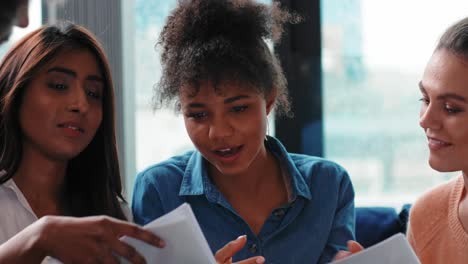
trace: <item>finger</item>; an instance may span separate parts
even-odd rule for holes
[[[265,258],[261,256],[259,256],[250,258],[249,259],[234,263],[235,264],[263,264],[265,262]]]
[[[151,231],[143,229],[143,228],[135,224],[127,222],[121,221],[120,222],[116,222],[116,226],[114,226],[115,233],[120,237],[126,235],[143,241],[156,247],[161,248],[165,247],[165,242],[159,237],[151,232]]]
[[[119,264],[119,262],[117,258],[112,252],[111,248],[106,244],[108,243],[103,243],[96,252],[92,253],[92,251],[86,253],[89,255],[93,256],[94,259],[88,259],[88,262],[84,262],[87,263],[92,263],[113,264]],[[77,260],[76,262],[74,261],[70,261],[70,263],[82,263],[82,260]],[[67,263],[69,262],[65,262],[63,263]]]
[[[333,259],[335,261],[343,259],[351,255],[352,255],[352,253],[348,251],[339,251],[335,256]]]
[[[134,248],[126,243],[116,239],[114,239],[114,240],[110,245],[112,252],[128,260],[129,262],[134,263],[146,263],[146,261],[144,257]]]
[[[364,249],[362,245],[361,246],[358,242],[351,240],[347,242],[347,246],[349,251],[352,253],[356,253],[362,251]]]
[[[240,235],[237,239],[232,241],[227,244],[222,248],[216,252],[215,257],[216,261],[219,263],[223,263],[230,259],[236,253],[243,248],[247,241],[247,239],[245,235],[241,236]]]
[[[115,255],[111,253],[111,254],[106,255],[103,259],[102,263],[107,264],[118,264],[120,263],[118,259]]]

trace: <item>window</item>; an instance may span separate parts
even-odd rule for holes
[[[193,148],[192,144],[185,131],[183,120],[180,116],[176,115],[173,109],[161,109],[153,112],[152,103],[153,89],[159,80],[161,73],[161,67],[159,62],[160,54],[157,48],[155,52],[155,45],[169,12],[176,6],[176,0],[158,1],[151,1],[137,0],[135,5],[136,13],[136,23],[135,58],[136,108],[135,114],[136,120],[136,168],[139,172],[150,165],[186,151]]]
[[[443,174],[433,171],[427,163],[428,151],[425,135],[419,125],[420,94],[418,84],[425,66],[440,36],[449,25],[466,16],[468,4],[462,1],[419,1],[321,0],[322,36],[322,68],[323,72],[325,153],[327,158],[337,161],[349,171],[356,190],[356,205],[388,205],[399,206],[404,203],[411,202],[424,191],[457,173]]]

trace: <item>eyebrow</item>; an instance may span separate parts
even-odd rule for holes
[[[232,103],[239,100],[249,98],[249,96],[245,95],[241,95],[237,96],[225,99],[224,102],[226,104]]]
[[[466,98],[457,94],[453,93],[443,93],[445,94],[438,95],[437,98],[439,100],[452,99],[466,103],[468,102]],[[419,83],[419,86],[422,93],[426,95],[427,94],[426,90],[423,85],[421,80]]]
[[[47,73],[56,72],[62,73],[73,77],[76,78],[77,76],[76,72],[72,70],[66,68],[60,67],[51,67],[47,72]],[[85,79],[93,81],[103,82],[103,80],[100,76],[94,75],[90,75]]]
[[[245,95],[238,95],[240,96],[229,97],[231,98],[226,98],[224,101],[225,104],[229,104],[237,101],[243,99],[250,98],[249,96]],[[195,103],[190,103],[188,106],[188,108],[202,108],[206,105],[202,103],[193,102]]]

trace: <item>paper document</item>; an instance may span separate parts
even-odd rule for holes
[[[141,254],[145,257],[147,263],[182,264],[180,263],[203,264],[217,264],[192,210],[189,204],[185,203],[176,209],[144,226],[144,228],[151,231],[156,234],[165,241],[166,245],[163,249],[157,248],[139,240],[125,236],[120,239],[131,245]],[[121,263],[129,263],[122,259]]]
[[[362,251],[344,259],[332,263],[335,264],[403,264],[401,263],[410,264],[421,264],[411,247],[406,238],[403,234],[399,233],[385,240]]]

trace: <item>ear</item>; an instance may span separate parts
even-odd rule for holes
[[[277,90],[275,87],[266,98],[266,111],[267,115],[269,115],[271,111],[274,107],[276,101],[277,95]]]

